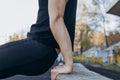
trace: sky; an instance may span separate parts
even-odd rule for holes
[[[38,4],[37,0],[0,0],[0,43],[2,43],[6,40],[3,39],[7,39],[9,35],[11,35],[16,32],[18,32],[24,29],[25,29],[29,30],[31,25],[35,23],[37,15],[38,8]]]
[[[13,34],[11,33],[16,32],[24,28],[30,27],[31,25],[31,24],[35,23],[37,14],[38,6],[37,0],[0,0],[0,36],[4,34]]]

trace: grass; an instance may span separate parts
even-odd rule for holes
[[[102,68],[115,71],[120,72],[120,67],[116,65],[112,64],[113,65],[103,66],[102,67]]]
[[[85,58],[82,56],[83,57],[78,56],[80,57],[73,57],[74,63],[84,63],[85,62]]]
[[[120,72],[120,66],[113,64],[112,64],[105,66],[102,65],[101,60],[94,59],[96,60],[96,63],[93,64],[100,64],[101,66],[99,67],[106,69],[115,71]],[[82,64],[86,63],[86,59],[84,56],[75,56],[77,57],[73,57],[74,63],[84,63]],[[91,62],[89,62],[86,64],[91,65]],[[92,61],[91,57],[89,60]]]

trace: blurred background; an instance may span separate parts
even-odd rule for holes
[[[111,70],[114,71],[120,72],[120,0],[79,0],[78,7],[77,17],[76,24],[75,42],[74,51],[74,62],[79,62],[85,65],[89,65],[91,66],[98,67]],[[101,69],[96,69],[99,70]],[[88,68],[90,68],[89,66]],[[102,73],[103,75],[103,72]]]

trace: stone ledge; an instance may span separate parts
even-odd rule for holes
[[[89,70],[83,66],[83,65],[78,63],[74,63],[74,67],[73,72],[72,74],[59,74],[57,78],[57,80],[113,80],[108,78],[107,78],[99,74]]]

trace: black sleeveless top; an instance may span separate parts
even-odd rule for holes
[[[30,32],[27,33],[27,37],[31,37],[31,38],[36,40],[46,45],[54,48],[58,48],[60,49],[58,44],[54,38],[54,37],[50,29],[49,21],[48,8],[48,0],[39,0],[39,9],[36,23],[31,26]],[[74,42],[75,24],[76,16],[77,0],[68,0],[68,4],[67,2],[64,15],[64,21],[70,36],[72,44],[72,50],[73,48]]]

